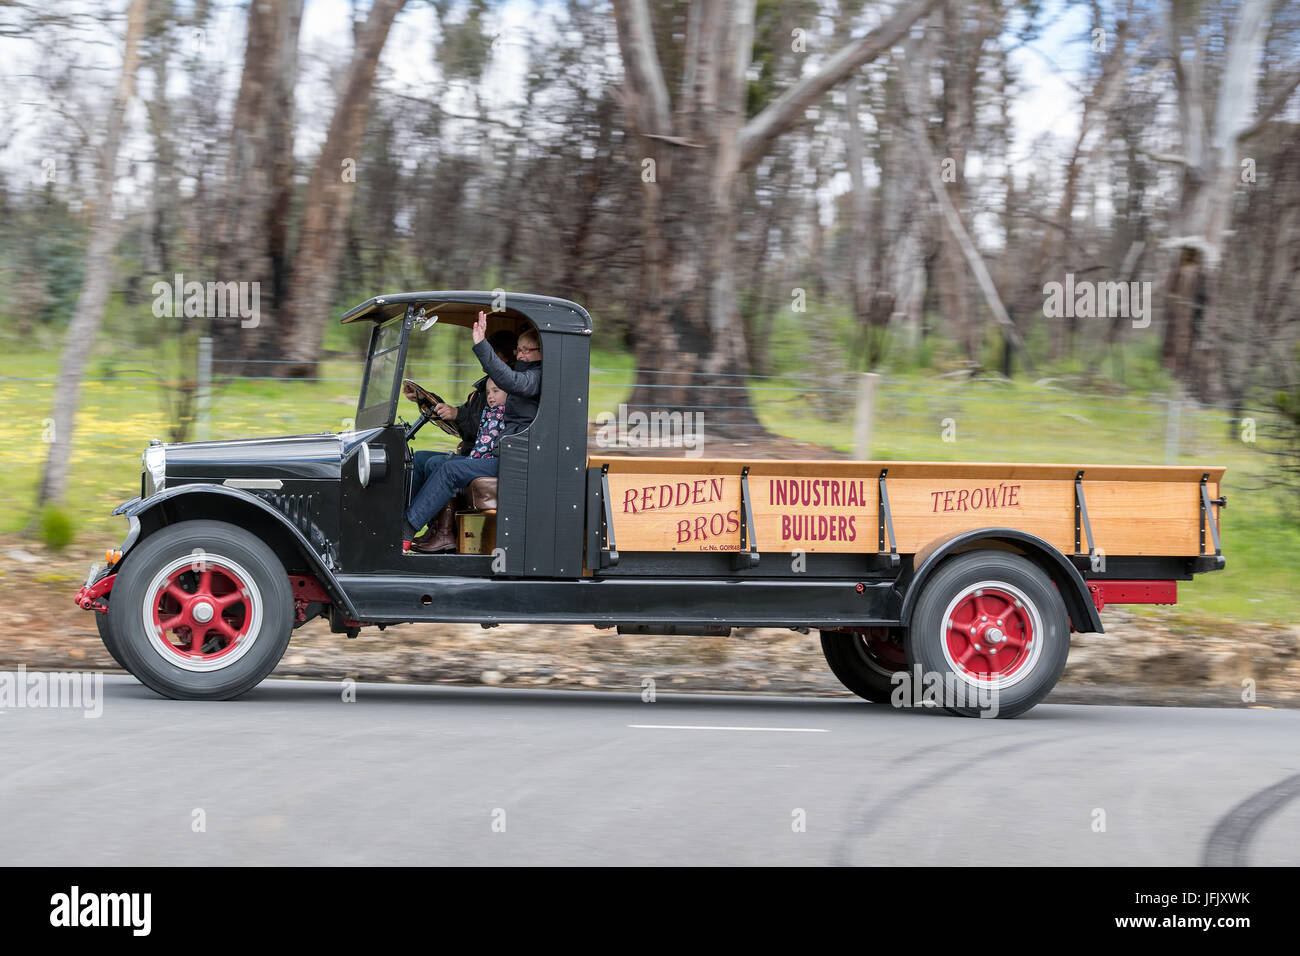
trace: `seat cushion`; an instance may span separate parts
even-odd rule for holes
[[[466,493],[466,497],[471,508],[480,511],[495,511],[497,507],[498,477],[480,477],[473,480],[469,485]]]

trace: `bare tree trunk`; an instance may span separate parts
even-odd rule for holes
[[[393,21],[407,0],[374,0],[366,23],[360,32],[321,153],[308,183],[302,218],[301,236],[295,255],[288,295],[280,317],[284,347],[282,375],[307,376],[315,372],[326,325],[333,317],[333,297],[337,268],[345,234],[344,226],[354,197],[355,183],[344,178],[346,160],[357,161],[369,114],[375,72]]]
[[[913,351],[920,343],[927,291],[927,273],[923,240],[927,217],[919,211],[925,207],[923,200],[926,191],[910,144],[910,129],[903,94],[909,71],[916,66],[904,60],[884,88],[878,104],[877,127],[881,130],[876,155],[881,185],[874,228],[870,232],[871,273],[879,296],[888,297],[892,314],[890,320],[901,319],[906,347]],[[921,64],[918,73],[924,76],[929,64]]]
[[[1196,9],[1171,0],[1170,39],[1184,135],[1182,163],[1185,169],[1173,261],[1168,272],[1163,357],[1166,366],[1202,401],[1216,401],[1223,395],[1223,366],[1217,348],[1220,318],[1217,295],[1224,240],[1238,183],[1239,141],[1266,117],[1256,117],[1256,98],[1259,66],[1273,0],[1243,0],[1226,52],[1211,129],[1205,130],[1203,56],[1195,26],[1183,18]],[[1198,47],[1190,52],[1184,49],[1185,40]]]
[[[128,8],[123,61],[115,93],[107,114],[104,136],[99,155],[96,201],[84,276],[75,311],[68,325],[58,380],[55,391],[52,438],[38,495],[38,504],[62,501],[64,497],[81,382],[87,361],[94,347],[109,296],[113,270],[113,256],[121,229],[121,221],[114,216],[113,195],[116,182],[116,166],[125,123],[125,113],[133,94],[139,58],[139,46],[147,15],[148,0],[132,0]]]
[[[1030,367],[1030,360],[1018,330],[1010,318],[980,253],[964,224],[957,208],[949,196],[942,176],[940,163],[931,145],[925,123],[925,112],[919,108],[919,96],[923,94],[922,84],[914,76],[911,82],[905,82],[903,92],[918,163],[925,175],[954,249],[965,262],[987,305],[1006,338],[1018,352],[1026,367]],[[925,57],[918,53],[917,58],[924,61]],[[907,86],[918,87],[908,90]]]
[[[145,276],[169,275],[176,259],[172,238],[178,230],[177,214],[179,205],[176,177],[176,157],[175,136],[168,96],[168,65],[174,49],[174,35],[171,29],[172,6],[169,0],[152,0],[142,45],[145,49],[140,68],[153,74],[153,96],[145,105],[150,135],[153,142],[152,181],[142,232],[141,266]]]
[[[667,111],[667,95],[644,0],[615,5],[628,78],[636,84],[630,111],[655,163],[651,182],[645,182],[642,317],[630,331],[639,370],[658,370],[669,364],[662,374],[641,374],[631,404],[672,407],[716,405],[715,411],[705,410],[707,427],[758,424],[741,390],[713,391],[698,386],[739,384],[739,379],[723,377],[749,371],[748,353],[734,293],[735,243],[739,209],[736,191],[740,183],[740,138],[744,117],[745,75],[752,45],[753,5],[749,0],[720,0],[691,7],[691,34],[698,39],[698,57],[675,124]]]
[[[233,112],[216,240],[216,280],[258,282],[261,317],[257,328],[243,328],[238,318],[212,318],[212,332],[219,372],[236,373],[242,366],[230,363],[256,356],[266,357],[275,340],[276,318],[285,290],[287,223],[292,182],[293,100],[302,0],[253,0],[248,7],[246,47],[240,87]]]
[[[863,167],[865,152],[859,114],[860,102],[857,78],[852,76],[845,84],[845,145],[851,192],[851,220],[849,224],[850,260],[848,271],[850,301],[856,321],[861,329],[866,320],[866,299],[870,277],[866,241],[868,210],[868,198]]]
[[[672,368],[655,374],[639,373],[632,403],[658,406],[713,405],[708,427],[757,425],[747,390],[735,388],[742,380],[720,376],[744,374],[751,369],[735,296],[735,240],[741,172],[759,162],[777,139],[801,121],[806,110],[863,65],[888,50],[940,0],[908,0],[879,28],[844,46],[815,71],[803,77],[754,117],[745,122],[746,75],[752,53],[755,0],[702,0],[689,6],[680,101],[673,111],[646,0],[615,0],[616,23],[625,72],[624,107],[644,151],[641,158],[654,161],[654,181],[645,183],[642,217],[643,245],[638,310],[630,335],[640,370]],[[686,385],[728,384],[731,388],[687,392]]]
[[[812,294],[810,298],[820,304],[824,302],[827,294],[825,229],[822,223],[820,201],[823,183],[823,169],[827,144],[811,129],[808,141],[808,156],[813,178],[811,201],[807,204],[808,226],[811,238],[811,260],[809,267],[812,272]]]
[[[897,300],[884,284],[883,270],[872,269],[872,257],[867,247],[868,226],[871,219],[871,202],[864,176],[865,147],[859,112],[860,100],[857,80],[853,76],[845,85],[845,145],[851,190],[849,236],[850,262],[847,270],[850,302],[856,323],[851,358],[853,366],[869,369],[876,368],[883,359],[888,326]],[[882,223],[878,215],[873,225],[882,243]]]

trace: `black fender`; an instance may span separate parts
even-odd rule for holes
[[[901,597],[900,622],[904,627],[909,625],[912,612],[927,579],[944,560],[956,553],[971,550],[980,542],[997,542],[1030,558],[1048,574],[1059,590],[1076,631],[1103,633],[1104,628],[1083,576],[1067,556],[1042,538],[1020,530],[1008,528],[987,528],[959,532],[932,542],[913,556],[911,570],[900,576],[894,587]]]
[[[128,559],[130,549],[142,540],[168,524],[193,518],[228,520],[234,515],[251,507],[257,517],[270,520],[280,536],[280,541],[268,541],[274,548],[276,544],[288,545],[300,556],[340,611],[350,620],[356,620],[356,610],[334,573],[301,532],[285,515],[260,498],[241,489],[206,483],[193,483],[169,488],[143,499],[137,498],[119,507],[113,514],[122,514],[128,519],[130,530],[122,548],[123,555],[116,568]]]

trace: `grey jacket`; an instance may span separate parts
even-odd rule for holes
[[[500,388],[507,393],[504,417],[506,435],[514,434],[524,430],[530,425],[537,413],[541,388],[542,363],[535,361],[516,361],[512,369],[497,356],[487,339],[472,346],[473,350],[483,369]]]

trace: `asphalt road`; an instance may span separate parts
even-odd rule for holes
[[[9,706],[0,717],[0,841],[7,864],[828,864],[1297,865],[1300,855],[1300,711],[1042,705],[1018,720],[975,720],[841,700],[659,694],[650,704],[633,688],[625,694],[360,684],[351,703],[335,682],[269,681],[238,702],[204,703],[164,701],[128,677],[104,677],[101,717],[87,718],[81,710]]]

